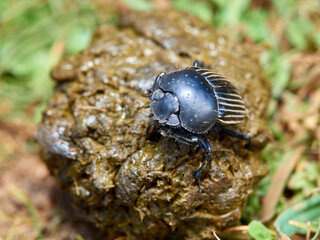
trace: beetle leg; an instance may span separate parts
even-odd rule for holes
[[[210,144],[206,138],[204,136],[200,135],[201,136],[197,136],[198,141],[202,144],[201,145],[206,152],[207,153],[205,157],[204,155],[203,161],[199,169],[194,173],[194,177],[198,180],[199,190],[199,195],[200,195],[202,191],[201,188],[201,184],[199,176],[202,171],[203,171],[206,164],[211,157],[211,153],[212,149]]]
[[[198,180],[199,191],[199,195],[200,195],[202,191],[201,186],[201,181],[199,176],[200,174],[204,169],[204,168],[206,165],[208,161],[211,157],[211,153],[207,153],[207,154],[203,159],[203,161],[199,169],[194,173],[194,177]]]
[[[212,151],[211,147],[209,143],[205,137],[201,136],[200,138],[199,136],[199,140],[201,144],[201,145],[207,153],[207,154],[204,158],[202,163],[199,169],[195,172],[194,176],[196,177],[194,178],[199,178],[200,173],[203,171],[204,166],[205,166],[207,161],[210,159],[211,155],[211,151]]]
[[[170,136],[177,140],[179,142],[185,143],[186,144],[191,145],[195,143],[194,139],[193,139],[190,137],[188,137],[184,134],[176,130],[173,130],[169,128],[168,129],[164,127],[164,135],[166,136]]]
[[[177,129],[170,129],[172,128],[166,129],[164,126],[163,130],[165,131],[166,136],[170,136],[175,138],[177,141],[188,144],[192,144],[199,143],[202,148],[206,151],[206,156],[204,156],[202,163],[199,169],[194,173],[194,177],[198,180],[199,189],[199,193],[200,195],[202,191],[201,188],[201,184],[199,176],[204,169],[204,168],[209,159],[210,161],[212,149],[210,144],[206,138],[202,135],[197,135],[184,132]]]
[[[221,127],[223,128],[219,129],[221,132],[232,137],[244,140],[250,141],[250,136],[246,134],[236,131],[235,131],[225,128]]]
[[[196,60],[195,60],[193,64],[194,67],[199,67],[203,68],[205,66],[204,62]]]

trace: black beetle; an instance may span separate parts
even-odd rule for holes
[[[199,175],[203,170],[206,163],[210,157],[212,149],[208,141],[204,135],[213,130],[241,139],[250,140],[248,135],[225,128],[226,125],[231,125],[240,123],[245,118],[246,110],[243,101],[236,88],[225,78],[209,69],[206,69],[203,62],[195,61],[192,66],[182,70],[175,71],[168,73],[163,72],[158,75],[152,88],[147,91],[147,95],[151,102],[146,106],[151,108],[150,116],[162,127],[161,134],[165,136],[173,137],[178,141],[190,144],[199,143],[207,153],[200,167],[194,174],[195,178],[198,179],[199,187],[199,194],[201,191]]]

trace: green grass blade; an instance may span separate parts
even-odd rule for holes
[[[42,228],[40,223],[40,219],[36,208],[30,200],[21,189],[15,186],[11,189],[11,193],[24,204],[30,213],[33,220],[34,225],[36,233],[37,233],[37,240],[44,239],[44,238],[42,234]]]
[[[320,215],[320,195],[313,197],[302,202],[286,210],[282,213],[281,213],[274,224],[281,232],[289,236],[289,237],[296,233],[301,229],[289,223],[290,220],[292,220],[300,222],[305,222],[311,221],[319,217]]]

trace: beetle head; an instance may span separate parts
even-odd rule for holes
[[[151,113],[153,117],[153,119],[157,121],[161,124],[165,124],[171,126],[178,126],[180,123],[180,121],[177,114],[178,114],[179,110],[180,107],[179,102],[176,96],[169,92],[164,92],[160,89],[156,89],[152,94],[151,99],[152,100],[150,104],[149,105],[151,109]]]

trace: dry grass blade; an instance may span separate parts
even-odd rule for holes
[[[107,110],[99,107],[91,106],[79,106],[81,105],[75,107],[80,110],[95,110],[103,112],[107,112],[105,111]]]
[[[278,236],[278,240],[291,240],[288,236],[279,231],[279,230],[277,227],[276,229]]]
[[[277,170],[272,179],[270,187],[266,196],[263,200],[263,204],[261,214],[261,221],[264,222],[271,220],[274,215],[276,206],[285,186],[290,174],[293,170],[301,156],[305,151],[307,147],[303,145],[296,148],[296,150],[292,152],[292,151],[288,152],[284,157],[285,161],[283,163]]]
[[[292,220],[291,221],[290,219],[289,224],[291,224],[299,228],[307,230],[307,231],[316,232],[318,228],[317,226],[311,225],[310,221],[309,221],[306,223],[298,221]]]
[[[7,232],[6,240],[10,240],[14,239],[15,233],[17,229],[17,226],[18,228],[21,221],[21,219],[19,218],[15,218],[13,221],[12,225],[8,233]]]
[[[214,236],[217,240],[221,240],[213,230],[212,232]]]
[[[227,229],[220,233],[220,237],[222,237],[224,239],[237,239],[235,240],[247,239],[249,238],[248,233],[248,225],[241,225],[243,226],[239,226],[231,227]]]
[[[35,231],[37,234],[37,240],[44,239],[44,238],[42,234],[42,229],[39,216],[36,208],[25,194],[21,189],[15,186],[14,185],[11,189],[11,193],[25,205],[29,211],[32,217],[35,229]]]

